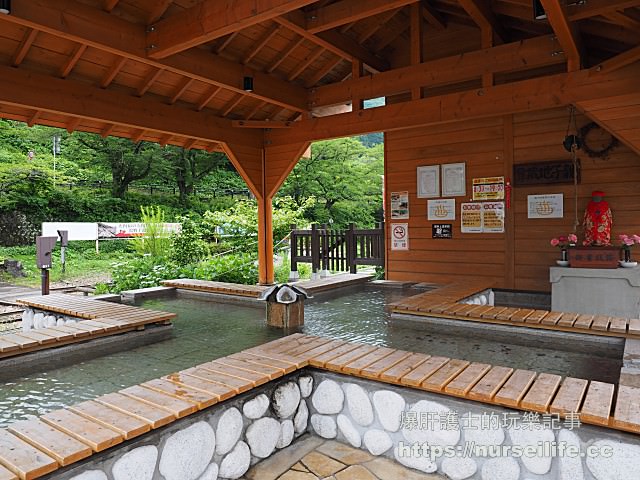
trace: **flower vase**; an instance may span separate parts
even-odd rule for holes
[[[632,260],[631,257],[631,249],[629,248],[623,248],[623,258],[625,259],[620,261],[620,266],[624,268],[632,268],[637,266],[638,262]]]
[[[631,249],[629,248],[625,248],[623,249],[624,255],[624,261],[625,263],[629,263],[632,261],[631,258]]]
[[[558,266],[565,267],[569,266],[568,255],[568,251],[566,248],[562,248],[561,251],[561,258],[560,260],[556,260],[556,263]]]

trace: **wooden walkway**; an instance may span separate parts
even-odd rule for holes
[[[480,363],[312,336],[294,334],[269,343],[205,363],[194,367],[46,414],[38,419],[21,421],[0,432],[0,480],[33,479],[186,416],[307,366],[406,387],[527,411],[558,413],[562,416],[578,413],[581,422],[640,434],[640,388],[621,386],[617,388],[611,384]]]
[[[601,315],[593,315],[532,309],[470,304],[460,303],[466,298],[490,288],[490,284],[476,283],[454,284],[413,296],[390,305],[389,309],[392,313],[443,318],[468,321],[516,326],[595,335],[635,338],[640,337],[640,319],[631,319]]]
[[[4,358],[89,340],[95,338],[118,334],[133,330],[139,330],[144,329],[145,325],[158,323],[165,324],[175,317],[175,313],[148,310],[136,307],[89,299],[82,297],[60,294],[59,295],[35,296],[17,300],[19,304],[55,313],[78,317],[86,320],[67,325],[51,327],[24,332],[20,331],[0,336],[0,358]]]

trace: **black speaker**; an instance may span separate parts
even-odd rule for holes
[[[11,10],[11,0],[0,0],[0,13],[6,14],[10,14]]]
[[[245,76],[243,80],[243,89],[248,92],[252,92],[253,90],[253,77],[247,76]]]
[[[540,1],[541,0],[533,0],[533,5],[534,19],[537,20],[543,20],[547,18],[547,16],[543,6]]]

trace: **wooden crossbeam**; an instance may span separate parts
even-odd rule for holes
[[[304,43],[305,39],[304,37],[296,37],[289,43],[285,49],[279,52],[273,62],[269,66],[266,70],[270,73],[275,71],[290,54],[297,48]]]
[[[239,31],[236,31],[222,38],[218,45],[217,45],[215,49],[215,53],[218,54],[222,53],[236,37],[239,33]]]
[[[82,44],[78,44],[74,50],[72,54],[67,61],[60,70],[59,75],[62,78],[66,78],[71,72],[86,50],[88,45]]]
[[[268,30],[264,36],[253,46],[252,46],[251,50],[247,52],[244,59],[242,63],[246,65],[250,62],[271,39],[279,32],[282,26],[276,23],[272,28]]]
[[[79,117],[73,117],[67,124],[65,128],[69,134],[73,133],[76,130],[81,122],[82,119]]]
[[[288,75],[287,80],[292,81],[299,77],[310,65],[322,55],[324,51],[325,51],[323,47],[316,47],[296,68]]]
[[[357,21],[391,10],[408,5],[418,0],[340,0],[340,1],[324,7],[314,9],[306,12],[306,22],[307,30],[312,33],[317,33]]]
[[[39,110],[35,110],[32,114],[28,119],[27,121],[27,125],[30,127],[34,126],[39,118],[42,112]]]
[[[567,14],[570,21],[575,21],[600,15],[616,11],[621,11],[630,8],[640,6],[640,0],[590,0],[582,4],[575,3],[575,5],[567,6]]]
[[[277,129],[288,128],[292,127],[293,123],[289,121],[272,121],[266,120],[262,121],[240,120],[232,121],[232,126],[239,128],[250,128],[271,129],[275,128]]]
[[[446,21],[438,11],[427,1],[421,1],[423,15],[429,24],[439,30],[444,30],[446,27]]]
[[[235,97],[224,106],[220,113],[221,116],[224,117],[231,113],[234,108],[241,102],[244,97],[241,95],[236,95]]]
[[[155,69],[149,73],[143,82],[138,88],[137,93],[136,93],[138,97],[142,97],[149,89],[153,84],[160,76],[164,71],[163,69]]]
[[[184,143],[182,148],[185,150],[189,150],[193,147],[196,142],[196,139],[189,139]]]
[[[362,44],[377,32],[381,28],[395,16],[401,9],[395,9],[386,12],[378,16],[376,20],[372,22],[370,26],[362,31],[358,36],[358,43]]]
[[[111,12],[116,6],[119,2],[119,0],[104,0],[103,3],[103,10],[107,12]]]
[[[185,78],[175,92],[171,98],[169,102],[171,104],[175,104],[175,103],[186,91],[193,83],[194,79],[189,78]]]
[[[202,111],[221,90],[222,90],[221,87],[211,87],[209,90],[203,97],[200,101],[197,107],[197,111]]]
[[[116,125],[114,124],[108,124],[101,130],[100,134],[102,138],[106,138],[110,136],[114,129]]]
[[[38,34],[38,31],[35,29],[27,29],[21,42],[18,48],[14,54],[11,62],[14,67],[18,66],[22,63]]]
[[[266,103],[264,102],[260,102],[255,105],[255,107],[245,116],[245,120],[251,120],[252,118],[260,109],[265,107]]]
[[[307,80],[305,86],[309,88],[315,85],[327,75],[340,64],[343,60],[343,58],[339,57],[335,58],[328,62],[322,67],[311,77]]]
[[[459,3],[481,29],[491,29],[496,37],[502,42],[505,42],[507,38],[505,31],[493,12],[489,3],[485,0],[458,0]]]
[[[316,0],[265,0],[258,3],[250,0],[204,0],[190,8],[157,22],[147,36],[147,45],[150,49],[149,57],[159,59],[172,55],[262,22],[267,21],[275,17],[303,7],[314,2]]]
[[[144,129],[140,129],[136,134],[131,137],[132,142],[136,144],[141,141],[144,136],[146,135],[147,131]]]
[[[546,12],[547,18],[557,37],[560,44],[564,51],[568,61],[568,71],[574,71],[579,70],[581,65],[581,42],[577,30],[570,22],[566,13],[557,0],[540,0]]]
[[[102,89],[106,88],[110,85],[121,70],[124,66],[127,60],[125,57],[121,57],[116,60],[103,77],[99,84]]]
[[[158,21],[164,14],[173,1],[174,0],[156,0],[153,7],[149,12],[147,19],[147,24],[151,25]]]
[[[171,140],[173,136],[170,134],[166,134],[161,137],[158,143],[163,148],[167,146]]]
[[[593,68],[596,72],[603,73],[611,72],[633,63],[639,61],[640,61],[640,46],[637,46],[605,61]]]

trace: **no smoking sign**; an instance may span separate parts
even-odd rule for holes
[[[401,224],[391,224],[392,241],[391,250],[409,250],[408,241],[408,224],[405,223]]]

